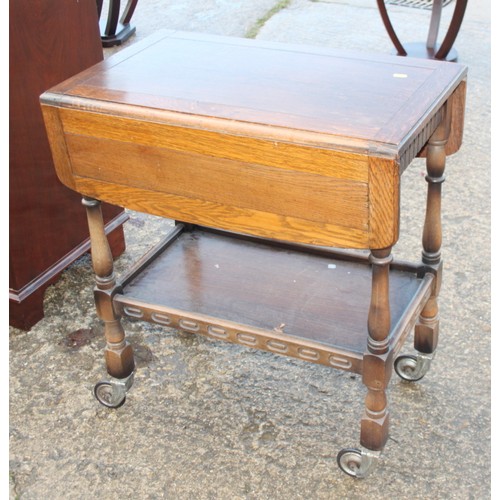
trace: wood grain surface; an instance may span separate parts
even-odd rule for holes
[[[358,248],[386,248],[397,242],[399,227],[399,176],[438,125],[443,106],[466,75],[464,66],[433,61],[378,56],[209,35],[163,31],[48,91],[42,98],[58,172],[62,182],[85,195],[134,209],[198,224],[267,237],[310,244]]]
[[[366,350],[366,320],[370,302],[372,273],[370,264],[335,260],[333,255],[329,257],[255,241],[197,230],[183,234],[133,280],[127,285],[119,302],[137,305],[134,301],[141,302],[143,307],[160,310],[163,305],[189,317],[194,313],[233,322],[241,332],[242,325],[276,332],[276,339],[287,340],[294,337],[296,342],[311,341],[323,345],[361,354]],[[422,282],[413,273],[393,270],[391,274],[391,306],[392,324],[396,325]],[[357,300],[352,300],[354,292]]]
[[[71,82],[52,91],[100,101],[105,110],[105,101],[122,103],[139,108],[154,108],[182,113],[290,128],[396,145],[405,139],[417,122],[434,108],[440,107],[465,75],[465,67],[458,64],[342,51],[209,35],[175,32],[164,30],[130,52],[124,51]]]

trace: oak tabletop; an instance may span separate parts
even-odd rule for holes
[[[154,35],[125,49],[77,76],[53,88],[42,97],[42,102],[69,107],[82,107],[98,112],[131,116],[149,114],[153,120],[189,123],[204,117],[203,127],[217,129],[253,125],[285,131],[304,131],[323,138],[319,142],[342,143],[348,140],[357,141],[359,148],[367,148],[374,144],[397,148],[409,137],[418,125],[438,110],[466,75],[466,67],[456,63],[338,50],[327,48],[269,42],[195,33],[161,30]]]

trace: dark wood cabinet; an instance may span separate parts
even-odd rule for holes
[[[89,248],[87,223],[79,195],[61,184],[56,175],[40,108],[39,96],[50,87],[102,60],[103,56],[95,0],[68,1],[64,0],[10,0],[10,37],[9,148],[9,184],[10,210],[9,233],[9,298],[10,306],[9,321],[12,326],[27,329],[43,317],[43,295],[47,286],[56,280],[60,272]],[[109,205],[104,209],[106,226],[114,256],[119,255],[125,249],[122,224],[127,219],[123,209]]]

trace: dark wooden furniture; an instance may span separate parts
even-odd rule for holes
[[[120,10],[121,4],[120,0],[109,0],[107,16],[101,20],[103,5],[103,0],[96,0],[101,33],[102,47],[111,47],[116,45],[120,45],[131,37],[135,33],[136,28],[130,24],[131,19],[137,6],[138,0],[129,0],[125,6],[122,14],[120,17]]]
[[[403,56],[422,57],[426,58],[450,61],[457,61],[458,57],[457,51],[452,47],[458,34],[464,17],[467,4],[467,0],[457,0],[450,24],[446,33],[440,45],[438,47],[438,36],[440,25],[443,4],[443,0],[433,0],[431,17],[427,39],[426,43],[415,42],[402,44],[399,39],[392,24],[385,5],[385,0],[377,0],[377,5],[387,32],[395,48],[398,55]]]
[[[9,323],[15,327],[28,329],[43,317],[43,295],[47,286],[54,281],[63,269],[89,249],[88,232],[85,217],[82,217],[79,196],[60,183],[55,173],[39,103],[39,96],[43,91],[103,59],[98,28],[95,0],[69,2],[62,0],[11,0],[9,16],[9,62],[10,66],[9,117],[9,187],[10,191],[9,258]],[[108,206],[105,210],[106,230],[112,233],[113,254],[118,255],[124,250],[122,223],[126,218],[122,209]]]
[[[65,184],[83,195],[89,222],[97,284],[95,291],[98,312],[105,324],[107,368],[112,380],[96,384],[96,397],[106,406],[120,406],[131,383],[134,366],[132,347],[126,342],[120,316],[132,317],[361,374],[368,391],[361,426],[361,449],[342,449],[338,458],[341,468],[350,475],[364,477],[374,465],[389,435],[386,390],[394,361],[399,375],[412,381],[424,376],[436,347],[438,331],[437,299],[441,278],[440,192],[446,155],[456,152],[461,144],[466,70],[462,65],[432,61],[348,53],[334,50],[165,31],[133,46],[42,95],[42,105],[58,175]],[[98,200],[105,200],[137,210],[182,221],[128,273],[117,281],[104,235]],[[391,251],[399,236],[400,177],[416,155],[427,155],[429,193],[421,263],[393,262]],[[396,356],[415,323],[416,356]]]

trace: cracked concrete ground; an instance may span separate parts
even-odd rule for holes
[[[302,499],[428,498],[483,499],[490,498],[490,21],[488,0],[470,2],[456,46],[462,63],[469,65],[468,96],[464,141],[461,151],[449,159],[443,200],[444,282],[441,294],[441,335],[439,349],[430,373],[418,384],[406,384],[393,375],[388,389],[391,415],[390,438],[378,469],[367,481],[352,480],[337,469],[336,454],[342,447],[357,446],[365,390],[358,376],[323,367],[130,320],[123,322],[136,352],[138,374],[124,406],[114,412],[99,405],[92,397],[92,386],[104,376],[102,328],[93,308],[93,279],[88,255],[75,262],[45,294],[45,318],[28,333],[10,327],[10,498],[24,499]],[[293,0],[259,28],[256,38],[385,53],[393,51],[373,0]],[[123,46],[131,45],[162,27],[243,36],[279,2],[272,0],[140,0],[133,20],[138,33]],[[416,160],[403,177],[401,236],[394,255],[415,261],[420,256],[420,231],[425,203],[424,163]],[[127,250],[116,262],[116,272],[120,274],[169,228],[173,222],[132,212],[125,226]],[[403,41],[425,41],[429,11],[403,7],[389,8]],[[454,4],[445,8],[443,23],[449,19]],[[106,49],[107,56],[121,48]]]

